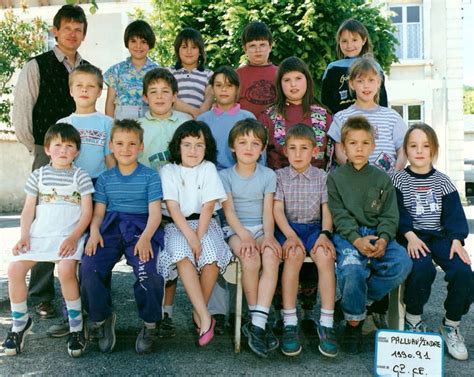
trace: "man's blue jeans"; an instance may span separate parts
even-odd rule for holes
[[[412,269],[412,262],[408,255],[406,250],[395,241],[389,241],[384,254],[381,258],[369,258],[363,255],[348,241],[338,234],[334,234],[333,240],[337,253],[337,266],[336,270],[338,286],[342,295],[341,305],[346,320],[355,321],[365,320],[367,302],[378,301],[393,289],[402,284]],[[362,237],[376,234],[376,230],[365,227],[360,227],[359,232]]]

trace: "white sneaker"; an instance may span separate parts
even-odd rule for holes
[[[468,360],[468,352],[466,347],[464,343],[464,339],[460,332],[459,327],[453,327],[442,324],[439,329],[442,336],[446,344],[449,354],[454,358],[458,360]]]
[[[427,332],[427,327],[424,321],[420,321],[415,325],[411,324],[408,320],[405,319],[404,326],[404,330],[407,331],[415,333],[423,333]]]

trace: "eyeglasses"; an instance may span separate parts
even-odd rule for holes
[[[185,142],[180,144],[181,148],[188,150],[190,150],[194,149],[197,151],[202,152],[204,151],[206,147],[205,144],[201,143],[194,144]]]

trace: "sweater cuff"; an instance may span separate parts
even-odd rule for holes
[[[464,239],[463,235],[459,234],[451,234],[453,235],[448,235],[448,239],[450,240],[451,244],[453,240],[459,240],[461,242],[462,246],[465,246]]]
[[[361,237],[361,235],[356,231],[352,231],[347,238],[350,243],[353,244],[356,239]]]
[[[382,238],[386,240],[388,244],[390,242],[391,238],[388,233],[381,232],[383,233],[379,233],[378,236],[380,238]]]

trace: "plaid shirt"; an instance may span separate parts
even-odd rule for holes
[[[304,172],[300,173],[290,166],[276,170],[277,180],[277,187],[275,195],[275,200],[283,200],[286,214],[288,221],[301,224],[307,224],[321,221],[321,203],[327,203],[328,199],[326,182],[327,174],[321,169],[311,166]]]

